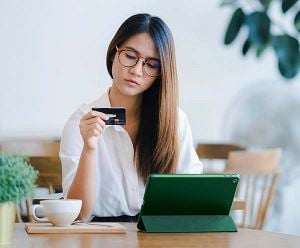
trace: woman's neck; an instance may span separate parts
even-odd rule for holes
[[[109,99],[112,107],[125,107],[126,109],[126,118],[129,119],[139,119],[141,110],[142,99],[142,95],[130,96],[125,95],[120,92],[115,85],[112,85],[112,86],[109,92]]]

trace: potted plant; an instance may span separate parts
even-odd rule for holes
[[[0,245],[8,244],[12,242],[16,212],[16,203],[25,197],[30,195],[35,187],[35,181],[37,177],[37,173],[29,163],[27,156],[0,154],[0,228]]]
[[[257,58],[261,57],[265,50],[272,48],[277,58],[277,63],[279,72],[284,78],[289,79],[295,78],[300,70],[300,47],[299,43],[300,27],[300,0],[254,0],[250,1],[236,0],[222,0],[221,6],[229,6],[234,10],[227,28],[224,40],[224,45],[230,45],[236,38],[242,29],[246,31],[247,35],[244,39],[244,43],[241,50],[242,54],[245,55],[251,50],[256,53]]]

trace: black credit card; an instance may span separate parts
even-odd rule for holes
[[[92,108],[92,110],[104,113],[110,117],[108,120],[104,120],[105,124],[108,125],[126,125],[126,113],[125,108],[119,107],[113,107],[111,108]]]

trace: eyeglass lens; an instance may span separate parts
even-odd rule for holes
[[[121,50],[119,54],[119,60],[122,65],[126,67],[130,67],[135,66],[138,62],[140,57],[136,52],[128,50]],[[160,73],[160,62],[156,59],[146,59],[144,62],[144,72],[150,76],[158,76]]]

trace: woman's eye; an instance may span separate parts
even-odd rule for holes
[[[136,55],[130,53],[126,53],[126,57],[129,59],[136,60],[137,56],[136,58]]]
[[[156,68],[156,66],[148,63],[147,64],[146,63],[147,67],[152,68]]]
[[[160,64],[159,61],[154,60],[151,60],[147,61],[147,66],[150,68],[160,68]]]

